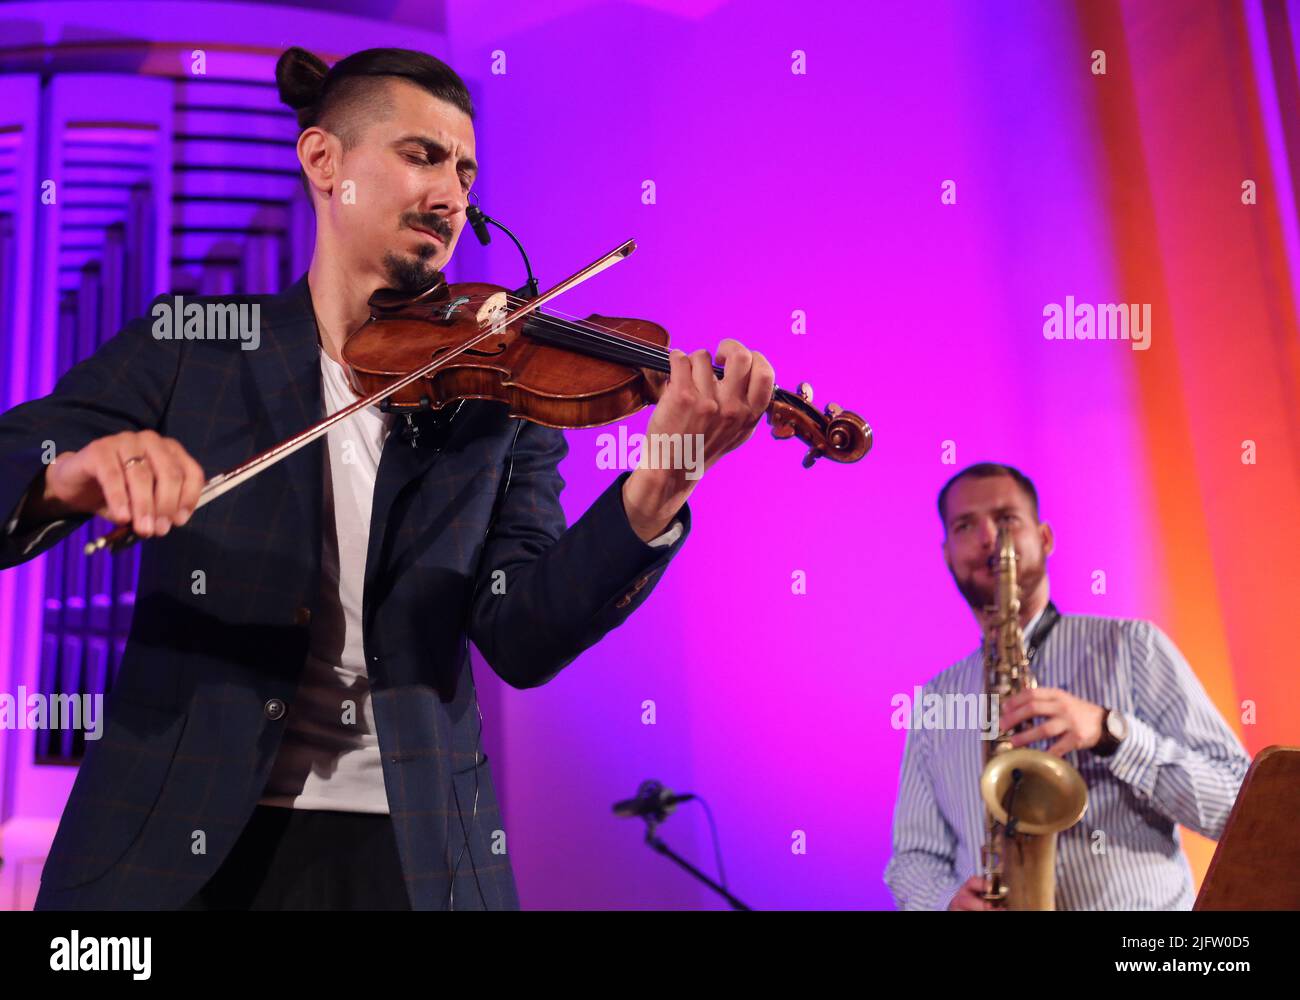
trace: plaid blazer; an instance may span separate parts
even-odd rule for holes
[[[364,584],[363,633],[386,790],[410,901],[415,909],[447,909],[453,887],[455,908],[518,908],[509,855],[492,851],[502,824],[488,762],[478,749],[479,718],[466,638],[505,681],[520,689],[544,683],[638,608],[690,531],[690,510],[678,514],[684,530],[670,547],[649,547],[631,529],[620,500],[624,472],[567,531],[557,465],[568,451],[562,432],[510,417],[501,403],[468,400],[450,423],[430,413],[414,418],[421,431],[413,447],[398,421],[383,450],[375,487]],[[134,616],[116,684],[106,699],[103,737],[88,746],[43,871],[37,909],[171,909],[183,906],[218,869],[250,818],[268,778],[306,659],[310,618],[317,606],[322,542],[323,442],[318,441],[196,512],[189,524],[143,543]],[[61,378],[51,394],[0,414],[0,510],[9,526],[29,485],[42,471],[42,441],[67,452],[113,432],[150,428],[180,441],[210,475],[229,468],[324,418],[317,329],[305,275],[283,294],[219,300],[261,304],[259,348],[243,351],[238,340],[155,340],[150,318],[138,318]],[[0,538],[0,569],[35,556],[88,520],[84,515],[56,523],[44,533]],[[491,583],[504,570],[505,593]],[[201,569],[206,587],[192,586]]]

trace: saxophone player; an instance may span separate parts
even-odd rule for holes
[[[1050,600],[1046,560],[1055,547],[1052,527],[1040,520],[1036,487],[1020,471],[1007,465],[984,463],[957,472],[939,492],[938,507],[944,529],[943,554],[954,581],[982,628],[996,596],[998,529],[1010,534],[1018,557],[1019,619],[1037,686],[1003,700],[994,730],[1005,733],[1020,726],[1011,743],[1056,754],[1077,769],[1087,787],[1087,810],[1082,820],[1059,834],[1054,868],[1056,909],[1190,909],[1195,896],[1191,870],[1181,849],[1177,826],[1182,824],[1211,839],[1219,838],[1251,759],[1171,640],[1151,622],[1059,613]],[[985,807],[979,785],[989,733],[970,728],[908,728],[893,826],[893,852],[883,876],[900,909],[984,910],[1001,908],[988,900],[981,853],[985,843]],[[968,698],[986,690],[981,647],[928,682],[925,696]]]

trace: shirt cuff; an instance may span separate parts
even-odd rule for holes
[[[63,518],[32,527],[18,534],[17,528],[30,493],[23,493],[12,515],[4,527],[4,538],[16,548],[19,558],[25,557],[34,549],[49,532],[66,524],[69,518]]]
[[[683,532],[683,527],[680,520],[674,520],[668,529],[660,535],[646,543],[651,547],[666,547],[675,544],[681,536]]]
[[[1102,758],[1116,778],[1131,786],[1144,798],[1150,799],[1154,792],[1159,750],[1160,736],[1152,727],[1131,713],[1125,713],[1128,730],[1114,754],[1107,758]]]

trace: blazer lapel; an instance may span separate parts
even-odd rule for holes
[[[448,427],[440,429],[432,413],[411,413],[411,422],[417,431],[413,447],[406,416],[400,412],[396,417],[381,454],[373,498],[365,577],[365,592],[369,593],[381,562],[381,553],[391,507],[397,497],[408,484],[422,475],[439,459],[449,438],[463,421],[453,419]]]

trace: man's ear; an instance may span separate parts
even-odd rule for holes
[[[1044,557],[1050,556],[1054,550],[1054,533],[1051,524],[1045,521],[1040,523],[1039,530]]]
[[[303,131],[297,141],[297,154],[302,168],[310,186],[324,193],[332,192],[335,182],[340,150],[337,138],[316,125]]]
[[[943,554],[945,563],[951,572],[952,568],[952,561],[949,549],[949,541],[946,531],[945,536],[941,545],[941,550]]]

